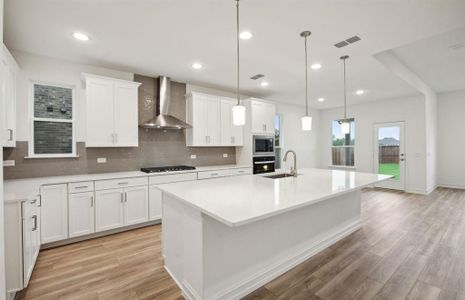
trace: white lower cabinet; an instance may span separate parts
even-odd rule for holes
[[[41,198],[40,202],[41,210],[41,243],[43,244],[63,240],[68,238],[68,201],[67,184],[60,184],[56,185],[46,185],[41,187]]]
[[[96,231],[98,232],[141,223],[148,221],[148,186],[139,186],[137,187],[130,187],[115,189],[96,191],[95,206],[95,211]]]
[[[157,186],[153,185],[149,187],[149,218],[151,221],[154,220],[161,220],[162,218],[162,192]]]
[[[6,285],[7,291],[10,295],[10,299],[18,291],[24,288],[28,285],[40,248],[40,209],[38,206],[38,196],[37,198],[22,202],[10,202],[5,204],[5,253]]]
[[[77,193],[69,194],[69,238],[95,233],[95,227],[94,192],[85,192],[83,193]]]
[[[148,186],[140,186],[138,187],[130,187],[124,189],[125,196],[124,211],[124,225],[130,225],[142,223],[148,221],[148,205],[149,207],[148,198]]]
[[[95,226],[96,232],[98,232],[116,228],[124,226],[124,189],[111,189],[109,190],[96,191],[95,196],[95,222],[96,222]]]

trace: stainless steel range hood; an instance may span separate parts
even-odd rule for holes
[[[165,76],[160,76],[158,80],[158,85],[157,98],[156,102],[154,106],[154,118],[140,125],[140,127],[148,129],[174,129],[179,130],[188,128],[192,128],[192,126],[177,118],[171,115],[170,113],[171,93],[170,78]]]

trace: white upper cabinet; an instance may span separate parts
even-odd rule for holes
[[[275,113],[276,109],[274,104],[257,100],[251,100],[251,111],[252,133],[255,134],[265,134],[274,135],[274,121]]]
[[[219,98],[215,96],[198,93],[192,93],[187,99],[186,117],[187,123],[191,124],[192,128],[186,130],[187,146],[220,146],[221,141],[220,122],[220,105]]]
[[[233,99],[193,92],[188,96],[187,101],[186,118],[188,123],[192,125],[192,128],[186,130],[187,146],[213,146],[241,146],[243,142],[243,127],[237,127],[232,125],[232,108],[235,103]]]
[[[5,46],[3,45],[3,50],[1,54],[0,71],[0,111],[1,115],[0,118],[1,122],[0,127],[1,132],[0,136],[1,140],[0,144],[6,147],[16,147],[16,78],[19,68],[14,59]]]
[[[141,83],[109,78],[87,74],[82,74],[85,80],[86,90],[86,147],[138,147],[138,87]]]
[[[229,98],[222,97],[220,102],[221,108],[221,146],[242,146],[243,144],[244,130],[244,126],[235,126],[233,123],[232,109],[236,104],[236,100]]]

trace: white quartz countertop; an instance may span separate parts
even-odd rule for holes
[[[216,179],[165,184],[158,186],[162,191],[169,194],[191,206],[197,208],[203,213],[231,227],[242,225],[327,199],[362,188],[369,185],[392,178],[391,176],[340,170],[316,169],[300,169],[297,177],[290,177],[279,179],[270,179],[263,176],[249,175]]]
[[[31,197],[35,197],[39,192],[40,186],[45,185],[68,183],[76,182],[91,181],[126,178],[137,177],[144,177],[161,176],[173,174],[191,173],[226,169],[243,168],[247,168],[252,166],[240,165],[217,165],[215,166],[200,166],[193,170],[167,172],[153,173],[145,173],[140,171],[120,172],[115,172],[91,174],[70,175],[62,176],[56,176],[32,178],[23,179],[7,180],[4,181],[4,198],[6,202],[11,201],[17,201],[26,200]]]

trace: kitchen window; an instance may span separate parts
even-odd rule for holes
[[[332,123],[332,146],[331,150],[332,156],[332,166],[345,166],[354,167],[354,156],[355,134],[355,123],[354,119],[349,119],[350,123],[350,130],[348,134],[343,134],[341,128],[341,120],[334,120]]]
[[[76,157],[76,149],[74,133],[75,129],[74,88],[67,86],[48,84],[32,83],[32,117],[31,140],[29,144],[29,157]]]

